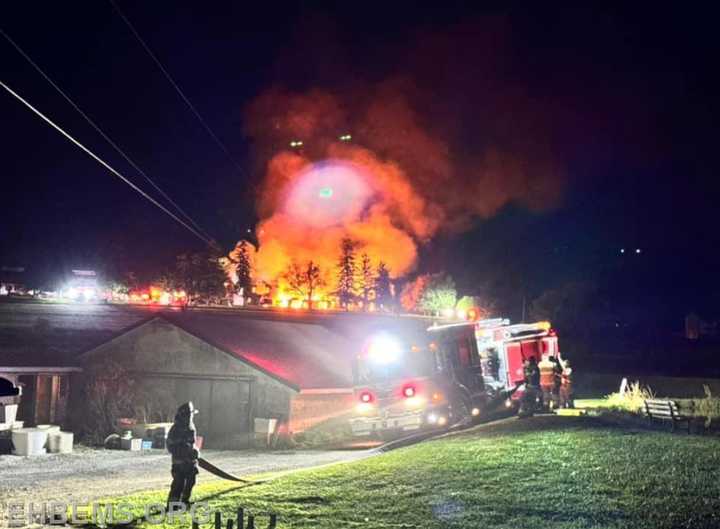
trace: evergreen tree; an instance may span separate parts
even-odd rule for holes
[[[176,261],[176,272],[173,279],[174,283],[184,289],[191,298],[203,300],[209,302],[224,297],[226,276],[219,262],[219,248],[212,246],[203,252],[178,255]]]
[[[341,243],[341,252],[340,259],[338,263],[338,283],[336,292],[341,307],[347,308],[348,304],[355,298],[355,278],[356,274],[355,253],[355,243],[349,238],[344,238]]]
[[[392,305],[391,283],[388,269],[384,262],[380,262],[377,268],[375,283],[375,297],[377,306],[386,310],[390,309]]]
[[[367,253],[363,253],[361,259],[360,272],[359,276],[360,288],[362,295],[364,309],[367,310],[371,292],[375,289],[375,283],[376,279],[372,267],[369,255]]]
[[[246,240],[242,240],[236,247],[233,257],[236,259],[236,272],[237,276],[236,291],[240,292],[242,288],[242,296],[247,299],[251,295],[253,283],[252,280],[252,274],[249,250],[249,246]]]

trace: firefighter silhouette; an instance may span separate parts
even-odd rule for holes
[[[566,360],[561,374],[561,380],[559,392],[560,402],[560,406],[564,408],[574,408],[573,384],[572,381],[572,368],[569,361]]]
[[[194,407],[192,402],[187,402],[179,407],[175,416],[174,423],[169,432],[167,440],[167,448],[172,456],[171,474],[173,479],[168,498],[168,506],[175,502],[189,503],[198,472],[198,463],[199,453],[195,446],[196,440],[196,432],[192,416],[199,412]]]
[[[537,361],[533,356],[525,360],[523,368],[525,387],[519,413],[520,417],[532,416],[536,410],[538,394],[540,383],[540,372],[538,366]]]

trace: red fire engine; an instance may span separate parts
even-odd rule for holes
[[[514,409],[522,392],[524,360],[534,357],[538,362],[549,356],[560,358],[557,336],[548,322],[510,325],[505,318],[433,326],[428,329],[428,343],[423,347],[406,347],[396,338],[388,334],[379,335],[370,340],[355,362],[354,371],[355,396],[357,403],[355,416],[350,420],[354,435],[380,434],[432,427],[445,427],[461,421],[485,416],[505,407]]]

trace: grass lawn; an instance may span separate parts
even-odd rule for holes
[[[223,517],[230,517],[238,506],[257,511],[273,511],[279,513],[279,527],[326,528],[509,528],[639,528],[720,527],[720,442],[717,438],[688,436],[652,431],[634,431],[608,427],[588,417],[537,417],[525,420],[512,419],[357,462],[298,472],[261,485],[239,488],[226,484],[197,487],[195,498],[211,495],[209,507],[223,511]],[[136,503],[164,501],[165,491],[115,500]]]

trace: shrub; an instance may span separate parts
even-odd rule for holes
[[[720,398],[713,396],[708,385],[703,385],[704,391],[706,396],[702,399],[695,399],[693,402],[693,411],[695,416],[703,417],[706,418],[706,427],[709,427],[713,419],[720,419]]]
[[[133,383],[125,369],[118,364],[111,361],[91,365],[86,371],[86,381],[84,389],[84,407],[82,419],[81,436],[87,443],[97,445],[101,444],[107,435],[115,432],[118,419],[133,416],[132,396],[133,392]]]
[[[618,392],[611,394],[606,397],[608,407],[620,409],[633,412],[638,412],[643,409],[644,401],[656,397],[650,388],[642,386],[639,381],[635,381],[628,386],[623,393]]]

